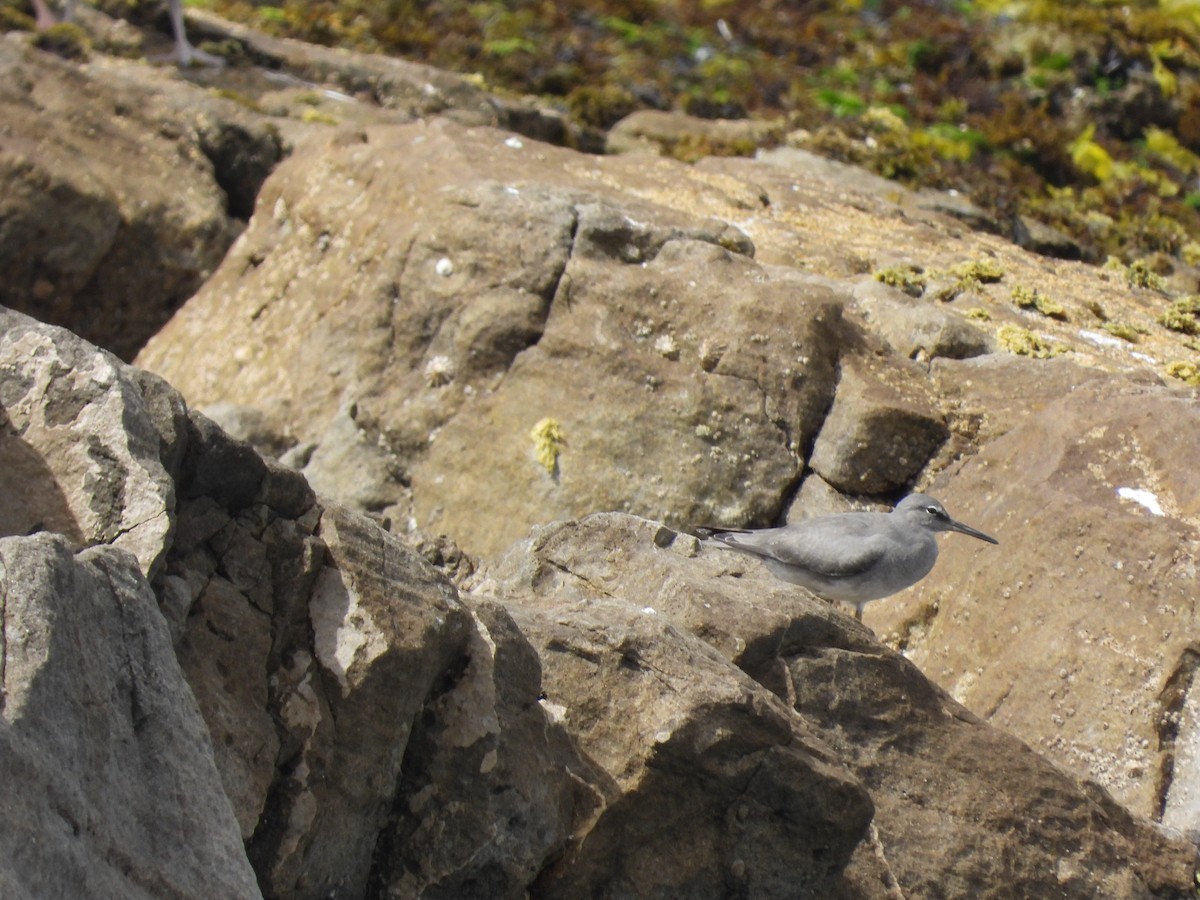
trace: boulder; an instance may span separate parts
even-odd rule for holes
[[[1194,399],[1149,383],[1086,377],[1069,367],[1029,361],[1022,367],[994,367],[971,361],[944,365],[943,378],[954,382],[966,408],[995,409],[998,434],[935,490],[960,517],[985,525],[1000,540],[1004,552],[984,559],[969,549],[946,554],[935,577],[906,595],[869,607],[867,621],[965,705],[1070,770],[1095,780],[1133,811],[1194,832],[1198,827],[1191,798],[1196,780],[1191,679],[1195,639],[1190,627],[1196,555],[1200,542],[1200,486],[1183,450],[1200,441],[1200,419]],[[1008,378],[1007,393],[1022,384],[1019,369],[1046,374],[1040,384],[1062,384],[1055,399],[1045,397],[1008,410],[992,400],[1000,382]]]
[[[21,314],[0,308],[0,467],[0,491],[7,499],[0,510],[0,535],[19,535],[42,529],[63,534],[77,547],[105,544],[125,549],[135,556],[144,574],[153,579],[159,570],[173,524],[171,513],[175,500],[175,485],[163,461],[177,452],[161,429],[171,429],[175,409],[155,409],[153,377],[137,374],[111,355],[94,349],[62,329],[46,327]]]
[[[564,855],[537,883],[544,896],[703,896],[819,897],[842,896],[1117,897],[1172,896],[1190,889],[1195,848],[1126,813],[1101,787],[1076,780],[1015,739],[981,721],[845,614],[773,579],[751,559],[706,547],[657,523],[619,514],[601,514],[539,529],[492,570],[476,591],[502,597],[543,657],[545,702],[598,771],[578,771],[604,801]]]
[[[76,552],[62,535],[46,534],[0,538],[3,703],[0,707],[0,769],[4,774],[4,800],[0,813],[0,892],[5,898],[84,897],[162,898],[262,897],[243,849],[233,809],[221,786],[208,730],[173,652],[168,630],[137,558],[118,548],[94,547]]]
[[[677,112],[645,109],[630,113],[612,126],[605,136],[605,152],[612,154],[624,153],[666,155],[690,161],[708,156],[729,155],[750,156],[764,143],[778,142],[783,136],[784,123],[747,119],[721,119],[701,118]]]
[[[566,773],[578,754],[540,706],[538,657],[499,605],[461,602],[453,585],[418,553],[366,518],[318,499],[301,474],[260,456],[185,404],[166,384],[65,332],[3,309],[0,405],[5,417],[4,457],[18,467],[0,495],[0,521],[39,535],[0,540],[0,596],[4,596],[5,750],[29,787],[0,811],[0,832],[16,841],[0,873],[6,896],[234,896],[358,897],[385,886],[417,896],[450,896],[482,886],[503,896],[517,895],[560,852],[587,802]],[[64,809],[75,824],[65,843],[38,835],[59,834]],[[66,621],[51,647],[44,634]]]
[[[904,292],[873,279],[861,281],[854,286],[855,309],[864,315],[868,327],[881,335],[899,356],[924,362],[937,358],[966,359],[993,352],[992,342],[985,333],[960,316],[921,300],[909,297]]]
[[[278,133],[242,106],[183,84],[175,74],[134,62],[99,56],[82,65],[62,60],[14,40],[0,41],[0,117],[6,124],[6,138],[0,153],[0,264],[6,275],[0,287],[0,303],[65,326],[128,359],[212,273],[250,215],[258,189],[283,152]]]
[[[404,528],[410,523],[451,534],[469,553],[499,553],[537,521],[599,509],[625,509],[675,522],[770,520],[778,515],[830,402],[841,335],[841,295],[822,283],[752,261],[753,244],[735,228],[613,191],[570,150],[525,147],[513,135],[436,123],[367,131],[354,140],[299,152],[271,180],[251,229],[213,283],[142,354],[140,362],[167,376],[196,404],[254,405],[271,410],[280,428],[318,446],[306,460],[324,489]],[[675,173],[676,163],[602,163],[649,194],[658,188],[657,165]],[[541,463],[533,429],[545,421],[561,438]],[[714,204],[730,198],[698,180],[694,191]]]
[[[916,364],[894,359],[875,360],[860,356],[843,362],[835,401],[821,427],[808,463],[816,474],[840,491],[853,494],[879,495],[894,492],[913,482],[950,434],[924,371]]]

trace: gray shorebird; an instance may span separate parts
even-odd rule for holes
[[[854,605],[856,619],[861,620],[864,604],[897,593],[923,579],[932,569],[938,557],[937,533],[955,531],[998,545],[997,539],[951,518],[939,501],[925,494],[913,494],[903,499],[891,512],[850,512],[806,519],[780,527],[761,529],[698,529],[706,545],[735,550],[761,559],[776,578],[802,586],[826,601],[839,601]]]

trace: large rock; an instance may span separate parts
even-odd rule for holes
[[[412,896],[450,896],[485,885],[503,897],[530,880],[562,848],[577,813],[572,786],[562,767],[572,751],[535,704],[539,689],[537,657],[499,609],[483,609],[477,617],[459,601],[454,587],[417,554],[365,518],[317,501],[296,472],[262,460],[200,416],[193,416],[180,476],[179,528],[161,581],[165,604],[179,634],[178,654],[211,729],[226,790],[234,803],[250,857],[267,894],[293,897],[366,896],[372,885],[386,885]]]
[[[162,460],[177,452],[161,429],[170,427],[171,410],[155,410],[153,378],[147,378],[63,330],[44,327],[22,315],[0,308],[0,479],[0,494],[7,499],[0,509],[0,534],[11,535],[49,529],[69,537],[76,545],[110,544],[133,553],[148,578],[158,573],[172,528],[175,486]]]
[[[184,405],[169,387],[66,332],[4,309],[0,314],[5,351],[0,392],[6,423],[4,458],[20,466],[0,496],[0,521],[65,537],[8,538],[54,548],[53,558],[0,555],[5,606],[5,712],[30,740],[15,745],[12,770],[39,772],[15,803],[0,807],[0,831],[24,842],[59,830],[39,804],[60,790],[80,830],[105,837],[95,845],[43,840],[28,865],[0,866],[6,896],[81,895],[81,871],[133,861],[128,891],[102,873],[94,891],[105,896],[179,895],[240,896],[256,892],[250,865],[267,895],[292,897],[363,896],[383,885],[414,896],[520,892],[560,852],[587,802],[565,773],[578,754],[536,702],[541,686],[536,654],[499,606],[464,606],[450,582],[419,555],[364,517],[318,500],[299,473],[263,458]],[[41,636],[51,613],[23,608],[26,586],[43,607],[54,602],[82,617],[48,650]],[[95,780],[105,790],[76,803],[64,772]],[[87,577],[72,574],[68,543],[86,545]],[[54,673],[53,691],[25,689],[40,664]],[[158,734],[159,718],[189,748],[184,753]],[[128,720],[101,718],[112,696]],[[80,766],[69,758],[95,743]],[[154,861],[180,870],[158,876]],[[92,456],[107,464],[78,470]],[[183,792],[178,808],[159,805]],[[37,870],[63,871],[36,881]]]
[[[1069,367],[1026,363],[1064,385],[1057,400],[1042,399],[1008,411],[991,400],[1000,381],[1020,385],[1019,370],[973,363],[943,363],[944,377],[955,382],[964,410],[997,411],[989,429],[1001,432],[937,490],[956,513],[999,537],[1004,552],[983,562],[974,552],[946,553],[935,579],[904,596],[869,608],[868,621],[957,698],[987,720],[1019,736],[1063,766],[1097,781],[1133,810],[1194,832],[1200,829],[1195,800],[1197,775],[1195,701],[1193,694],[1195,563],[1200,535],[1200,486],[1194,468],[1183,463],[1200,438],[1200,416],[1194,399],[1153,384],[1081,377]]]
[[[950,434],[924,372],[914,363],[891,359],[884,362],[851,359],[842,366],[837,397],[822,426],[808,463],[822,479],[844,493],[876,495],[894,492],[913,482]]]
[[[695,896],[828,897],[832,896],[1115,897],[1180,896],[1191,887],[1195,850],[1124,812],[1102,789],[1075,780],[1016,740],[979,720],[844,614],[776,581],[744,557],[707,549],[659,524],[612,513],[543,528],[506,558],[477,589],[503,598],[542,655],[546,701],[598,771],[578,771],[605,801],[562,858],[537,884],[544,896]]]
[[[0,303],[67,327],[129,359],[211,273],[248,218],[261,183],[283,153],[279,137],[263,120],[236,103],[183,84],[174,73],[99,55],[84,65],[65,61],[12,39],[0,41],[0,118],[6,126],[0,161]]]
[[[160,898],[261,897],[243,849],[234,813],[221,787],[208,732],[171,647],[170,637],[154,596],[133,555],[117,549],[91,548],[75,554],[60,535],[0,538],[0,588],[2,704],[0,708],[0,759],[4,799],[0,809],[0,892],[5,898],[85,897]]]
[[[356,496],[365,471],[391,471],[390,486],[368,494],[384,502],[367,511],[451,533],[469,552],[497,553],[545,518],[616,507],[672,521],[767,521],[777,516],[831,399],[841,331],[841,296],[829,287],[788,271],[754,264],[751,244],[736,228],[655,202],[662,177],[680,178],[682,167],[668,161],[588,160],[570,151],[527,145],[505,133],[438,122],[363,133],[292,157],[269,183],[251,227],[213,282],[146,348],[139,361],[176,382],[194,404],[268,407],[300,441],[348,443],[353,453],[318,449],[310,458],[327,490],[338,496]],[[690,191],[711,208],[743,202],[697,177]],[[533,428],[548,420],[562,437],[539,464]],[[360,437],[346,436],[348,409]]]

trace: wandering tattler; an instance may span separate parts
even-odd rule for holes
[[[732,549],[760,558],[778,579],[803,586],[826,601],[841,601],[855,606],[856,618],[861,621],[863,606],[868,602],[890,596],[918,582],[931,571],[939,555],[935,533],[952,530],[998,545],[994,538],[951,518],[939,501],[925,494],[913,494],[903,499],[890,513],[853,512],[816,517],[780,527],[755,530],[727,529],[698,529],[707,545]]]

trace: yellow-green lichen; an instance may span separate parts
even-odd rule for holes
[[[986,322],[991,321],[991,315],[989,311],[981,307],[974,307],[964,311],[965,318]]]
[[[1159,324],[1170,330],[1189,335],[1195,335],[1200,334],[1200,295],[1192,295],[1175,301],[1157,319]]]
[[[1034,309],[1046,317],[1052,318],[1063,321],[1067,320],[1067,313],[1063,306],[1037,290],[1019,285],[1013,289],[1011,296],[1013,301],[1020,309]]]
[[[1162,292],[1166,291],[1166,284],[1163,278],[1153,271],[1149,262],[1141,258],[1133,260],[1128,266],[1115,256],[1109,256],[1103,265],[1102,270],[1116,273],[1122,275],[1129,287],[1147,289]]]
[[[1115,321],[1110,321],[1102,324],[1102,328],[1109,333],[1130,343],[1139,343],[1141,335],[1147,334],[1147,329],[1132,324]]]
[[[1096,128],[1095,124],[1090,124],[1084,130],[1071,144],[1068,149],[1073,163],[1081,171],[1102,183],[1113,177],[1116,166],[1114,159],[1105,148],[1094,140]]]
[[[890,286],[898,288],[911,296],[918,297],[923,294],[927,281],[927,277],[921,269],[911,266],[885,268],[874,272],[874,279]]]
[[[1168,375],[1183,381],[1188,384],[1194,386],[1200,386],[1200,366],[1194,363],[1185,361],[1174,361],[1166,365],[1166,371]]]
[[[987,259],[965,261],[951,269],[952,274],[964,282],[975,284],[994,283],[1000,281],[1005,274],[1003,270],[995,261]]]
[[[1049,358],[1066,352],[1066,348],[1052,344],[1029,330],[1010,324],[1001,327],[997,335],[1001,347],[1015,354],[1028,356],[1040,359]]]
[[[561,454],[566,445],[565,433],[561,425],[555,418],[545,417],[536,423],[529,434],[534,446],[535,460],[553,476],[558,472],[558,461]]]
[[[338,125],[340,121],[338,118],[330,114],[309,106],[303,109],[299,117],[302,122],[313,124]]]

